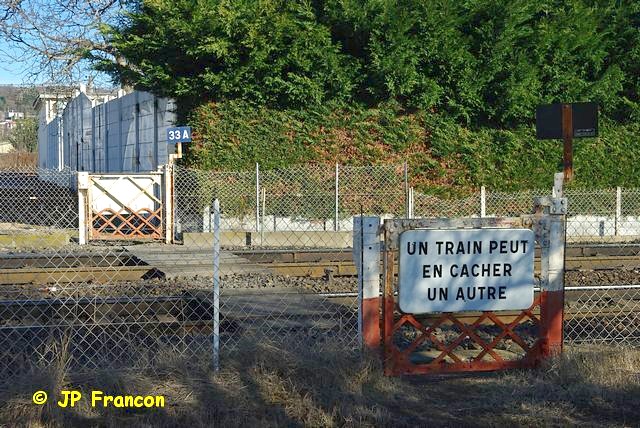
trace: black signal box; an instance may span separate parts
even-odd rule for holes
[[[573,138],[577,138],[598,137],[598,105],[593,102],[584,102],[582,103],[571,103],[572,125],[572,134]],[[563,124],[562,111],[563,104],[557,103],[556,104],[544,105],[538,106],[536,110],[536,135],[537,139],[562,139],[563,135],[562,124]]]

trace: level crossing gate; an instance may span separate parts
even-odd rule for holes
[[[114,174],[100,174],[78,173],[79,221],[79,244],[84,244],[89,240],[122,239],[150,239],[171,242],[173,213],[172,200],[173,181],[171,168],[168,164],[161,171],[144,173]]]
[[[561,197],[536,198],[534,214],[505,218],[415,219],[386,219],[381,229],[383,236],[383,278],[381,331],[385,375],[497,370],[509,368],[523,368],[536,366],[541,360],[562,350],[563,335],[565,225],[568,200]],[[437,231],[449,233],[461,231],[483,233],[494,231],[507,235],[528,234],[534,238],[540,257],[538,279],[533,278],[533,247],[530,255],[529,302],[527,307],[516,310],[489,310],[455,311],[456,305],[452,305],[453,311],[421,309],[413,313],[406,308],[420,307],[410,298],[403,303],[403,291],[399,287],[403,272],[402,260],[399,256],[403,233],[415,231]],[[451,256],[460,260],[455,266],[457,272],[461,263],[473,256]],[[425,278],[435,273],[426,268]],[[364,334],[366,342],[367,328],[365,324]],[[368,333],[369,337],[381,335]],[[561,186],[556,194],[561,195]],[[396,270],[398,258],[398,276]]]

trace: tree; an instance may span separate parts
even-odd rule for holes
[[[17,122],[16,128],[12,130],[9,136],[9,141],[12,145],[16,151],[36,152],[38,141],[38,124],[35,118],[27,118]]]
[[[439,111],[469,126],[513,127],[532,124],[537,104],[591,100],[599,103],[607,116],[619,121],[633,121],[640,117],[640,3],[636,0],[432,0],[198,0],[141,0],[137,7],[116,25],[103,26],[107,42],[128,60],[125,66],[107,59],[96,66],[112,74],[116,80],[161,94],[197,103],[206,100],[220,101],[239,98],[249,102],[289,108],[306,108],[330,101],[378,105],[389,101],[405,110]]]
[[[348,99],[357,73],[356,63],[340,52],[340,45],[333,42],[329,30],[317,22],[314,10],[309,2],[296,0],[204,0],[196,2],[188,0],[143,1],[136,13],[131,13],[123,24],[108,29],[109,42],[129,61],[127,67],[112,61],[103,61],[98,68],[110,73],[118,80],[155,93],[193,100],[242,98],[261,103],[283,106],[303,106],[319,103],[328,99]]]
[[[122,17],[121,12],[135,7],[134,1],[126,0],[0,0],[0,35],[9,47],[2,50],[3,58],[15,61],[32,63],[28,78],[57,83],[67,83],[82,80],[92,80],[97,76],[91,64],[94,60],[118,62],[125,67],[126,61],[108,41],[100,30],[104,25],[116,23]]]

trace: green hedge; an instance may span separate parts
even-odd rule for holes
[[[221,103],[210,103],[195,109],[190,118],[194,131],[194,141],[186,155],[185,164],[192,167],[223,170],[251,170],[258,161],[263,169],[286,168],[303,163],[317,163],[359,165],[408,162],[411,182],[421,191],[431,193],[463,193],[484,185],[496,190],[513,190],[529,188],[547,188],[552,185],[553,173],[562,170],[562,142],[557,140],[537,141],[533,127],[521,127],[510,131],[487,128],[471,129],[460,125],[453,120],[431,112],[408,112],[391,103],[372,108],[332,105],[306,111],[260,108],[237,100]],[[579,139],[574,142],[575,187],[640,186],[640,146],[637,141],[640,135],[640,124],[621,125],[602,119],[599,138]]]

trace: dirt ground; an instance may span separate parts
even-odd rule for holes
[[[123,371],[96,371],[89,374],[79,374],[69,370],[69,359],[63,348],[54,353],[50,364],[9,382],[0,383],[0,427],[28,426],[33,427],[101,426],[111,427],[290,426],[575,426],[640,426],[640,349],[575,346],[568,347],[563,355],[534,370],[467,375],[383,377],[379,356],[315,348],[293,351],[266,342],[246,343],[233,353],[224,353],[220,372],[212,371],[210,355],[184,360],[171,355],[159,355],[155,372]],[[154,279],[138,283],[69,285],[53,290],[32,285],[2,288],[0,295],[6,298],[33,298],[68,296],[177,295],[211,287],[211,278],[197,278],[189,281]],[[355,290],[355,277],[329,280],[255,275],[222,278],[223,289],[249,288],[267,291],[271,288],[304,289],[311,293]],[[114,395],[163,395],[166,406],[158,409],[91,408],[87,398],[95,389]],[[633,271],[568,272],[567,285],[635,282],[638,272]],[[80,390],[85,398],[74,408],[60,408],[56,404],[62,390]],[[32,395],[39,390],[47,391],[51,399],[44,405],[33,404]]]
[[[383,377],[378,355],[345,354],[339,351],[290,353],[267,343],[245,346],[242,351],[224,361],[220,372],[213,372],[208,359],[185,361],[168,357],[155,374],[127,372],[105,372],[83,377],[64,370],[64,358],[55,360],[47,369],[13,383],[0,386],[0,426],[62,427],[67,426],[158,426],[163,427],[192,426],[447,426],[638,426],[640,422],[640,351],[628,349],[569,347],[563,356],[550,361],[537,370],[500,372],[476,375]],[[51,398],[44,406],[32,404],[31,397],[35,390],[46,390],[51,396],[63,389],[76,389],[87,395],[98,389],[111,394],[165,395],[165,408],[156,409],[91,408],[84,398],[72,409],[58,407]]]

